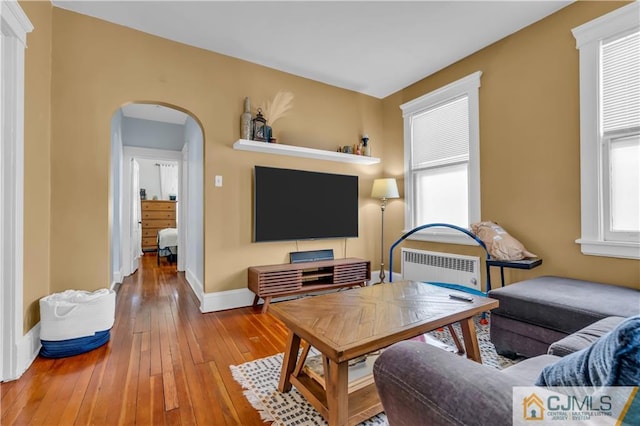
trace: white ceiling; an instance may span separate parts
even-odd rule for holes
[[[332,85],[380,98],[385,97],[523,28],[568,5],[570,1],[316,1],[70,1],[52,0],[55,6],[91,16],[179,42],[227,55]]]
[[[127,117],[141,119],[157,121],[182,125],[184,125],[187,118],[187,114],[177,110],[163,106],[154,104],[143,104],[134,103],[125,105],[121,109],[123,115]]]

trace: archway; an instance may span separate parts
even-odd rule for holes
[[[140,192],[134,189],[135,173],[134,164],[145,163],[150,166],[171,163],[177,164],[179,184],[176,196],[177,202],[178,257],[177,266],[178,271],[184,271],[187,280],[198,297],[202,301],[204,276],[203,265],[203,163],[204,134],[199,120],[191,113],[177,106],[154,102],[133,102],[120,108],[114,113],[111,123],[110,230],[111,278],[112,287],[121,283],[125,277],[135,272],[137,265],[136,253],[140,252],[136,230],[141,231],[135,207],[140,204]],[[159,191],[154,190],[145,195],[149,198],[163,199]]]

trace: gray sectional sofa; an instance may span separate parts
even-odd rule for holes
[[[607,317],[576,332],[553,344],[549,353],[568,355],[563,357],[551,354],[546,354],[523,360],[510,367],[500,371],[424,343],[413,341],[400,342],[384,350],[374,365],[374,379],[382,403],[390,424],[394,426],[437,425],[511,425],[515,414],[520,413],[522,408],[514,406],[513,388],[517,386],[634,386],[640,385],[640,315],[629,318],[617,317]],[[625,418],[624,424],[640,424],[640,409]]]
[[[546,353],[551,344],[601,319],[611,316],[629,317],[640,314],[640,289],[635,289],[588,281],[552,276],[542,276],[489,291],[489,297],[500,300],[500,306],[491,312],[490,330],[491,340],[499,354],[510,357],[519,356],[531,357]]]
[[[640,386],[640,290],[558,277],[543,276],[490,291],[489,296],[500,300],[500,307],[490,313],[491,339],[499,353],[531,357],[501,371],[468,360],[424,343],[412,341],[400,342],[384,350],[374,365],[374,379],[385,411],[391,425],[486,425],[511,424],[513,420],[513,386]],[[640,424],[640,413],[636,413],[631,424]]]

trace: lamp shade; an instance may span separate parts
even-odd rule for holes
[[[382,199],[386,199],[399,198],[398,188],[397,187],[396,180],[393,178],[385,178],[381,179],[375,179],[373,185],[371,195],[372,198]]]

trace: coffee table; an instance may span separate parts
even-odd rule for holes
[[[348,394],[348,361],[396,343],[457,322],[461,325],[467,357],[480,363],[481,359],[473,319],[474,315],[499,307],[496,299],[474,296],[471,302],[449,298],[450,294],[469,295],[464,293],[414,281],[401,281],[277,303],[270,306],[269,313],[282,321],[288,329],[288,336],[279,385],[279,392],[288,392],[293,384],[331,425],[354,425],[383,411],[374,383]],[[302,340],[317,349],[323,355],[326,390],[315,380],[306,374],[302,366],[307,350],[303,351],[303,356],[298,357]]]

